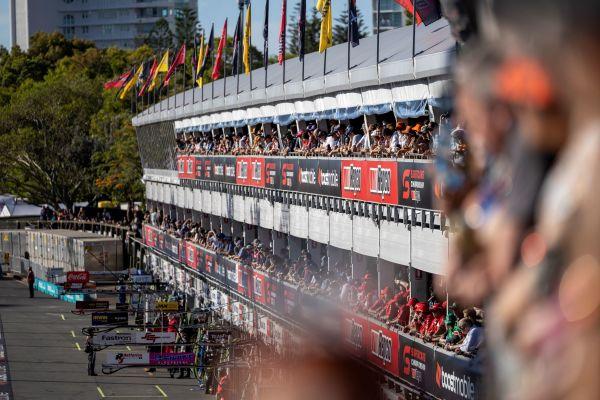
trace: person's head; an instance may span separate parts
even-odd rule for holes
[[[476,312],[474,308],[467,308],[463,310],[463,317],[466,318],[470,319],[471,321],[475,321],[477,317]]]
[[[459,328],[463,334],[464,335],[466,335],[472,327],[473,326],[473,322],[471,319],[467,318],[463,318],[458,322],[458,326]]]
[[[32,272],[32,267],[29,267],[28,270],[30,272]]]

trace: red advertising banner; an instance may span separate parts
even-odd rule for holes
[[[398,204],[398,189],[397,184],[398,180],[397,165],[396,161],[368,160],[354,160],[348,159],[342,161],[342,180],[341,189],[342,197],[348,199],[387,204]]]
[[[267,282],[266,276],[261,273],[257,271],[253,271],[253,298],[258,302],[263,305],[267,305],[267,298],[268,294]]]
[[[72,284],[84,284],[88,282],[89,282],[89,276],[90,276],[88,271],[71,271],[67,272],[67,283]]]
[[[236,184],[241,185],[259,187],[265,187],[265,170],[266,160],[262,157],[237,157],[236,162]]]
[[[197,260],[197,251],[199,250],[195,244],[190,242],[185,242],[185,248],[186,258],[185,262],[187,266],[196,270],[198,269]]]

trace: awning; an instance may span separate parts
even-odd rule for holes
[[[428,86],[429,96],[428,100],[430,105],[437,108],[447,111],[452,108],[452,87],[453,89],[452,81],[449,79],[440,77],[438,78],[430,78]]]
[[[429,92],[427,84],[423,82],[424,83],[400,84],[395,86],[391,89],[392,93],[394,114],[399,118],[413,118],[423,116],[425,113]]]
[[[296,114],[296,119],[304,121],[311,120],[315,119],[316,108],[314,102],[310,100],[303,100],[301,101],[295,101],[294,106]]]
[[[273,120],[274,123],[283,125],[287,125],[294,121],[296,113],[294,103],[289,102],[280,103],[275,106],[276,110],[276,114]]]
[[[379,88],[375,89],[366,90],[362,91],[363,107],[363,113],[369,115],[379,114],[383,114],[392,111],[392,104],[393,100],[391,90],[387,88]]]
[[[237,128],[242,127],[246,125],[246,122],[247,114],[245,109],[241,109],[239,110],[234,110],[232,113],[233,123],[233,127]]]
[[[246,109],[246,124],[252,126],[257,124],[262,120],[263,116],[261,109],[258,107],[252,107],[254,108],[250,108]]]
[[[363,114],[362,111],[362,107],[363,103],[362,96],[360,92],[347,92],[345,93],[341,93],[336,95],[336,99],[338,106],[338,108],[335,114],[335,119],[340,120],[348,120],[356,118]]]
[[[315,119],[323,120],[326,119],[334,119],[338,106],[337,99],[332,96],[326,96],[319,98],[314,101],[316,110],[315,115]]]

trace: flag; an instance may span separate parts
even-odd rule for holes
[[[143,96],[146,90],[149,86],[152,80],[152,78],[155,74],[156,68],[157,70],[158,65],[156,57],[153,57],[152,63],[146,63],[151,66],[148,68],[148,72],[149,73],[145,74],[141,90],[139,91],[138,96]]]
[[[208,40],[205,50],[199,74],[201,80],[207,68],[209,60],[211,60],[212,56],[212,52],[214,47],[214,22],[211,27],[211,29]]]
[[[150,91],[154,90],[154,89],[156,85],[156,79],[159,73],[164,73],[168,72],[169,68],[169,50],[167,50],[163,55],[160,62],[159,62],[157,67],[156,67],[151,75],[150,81],[151,80],[148,90]]]
[[[236,76],[239,72],[238,70],[239,60],[240,40],[242,11],[240,10],[234,33],[233,43],[232,66],[232,74]]]
[[[137,96],[139,97],[143,95],[142,90],[145,86],[145,84],[148,79],[150,75],[150,70],[152,65],[152,61],[150,60],[146,60],[148,61],[143,62],[143,67],[140,74],[139,75],[136,86],[137,92]]]
[[[175,72],[178,66],[185,64],[186,49],[186,45],[187,44],[183,43],[175,57],[167,73],[163,82],[163,86],[168,86],[172,76]]]
[[[197,63],[195,67],[195,81],[199,87],[201,87],[203,83],[203,78],[202,65],[204,61],[205,52],[204,45],[204,37],[203,33],[200,37],[199,49],[198,54]]]
[[[286,45],[286,30],[287,20],[286,16],[287,6],[287,0],[282,0],[282,11],[279,38],[278,64],[282,65],[285,59]]]
[[[191,67],[193,78],[193,82],[197,81],[196,80],[197,67],[198,59],[198,55],[199,39],[197,34],[194,34],[194,46],[193,53],[191,59]]]
[[[144,64],[145,63],[142,63],[131,77],[124,87],[119,96],[120,101],[121,100],[125,99],[126,95],[130,91],[132,87],[134,87],[138,80],[138,78],[142,72]]]
[[[317,11],[321,13],[322,16],[320,33],[319,52],[324,52],[328,48],[332,46],[333,36],[332,14],[331,9],[331,0],[318,0],[316,7]]]
[[[251,69],[250,60],[250,53],[251,31],[251,3],[249,2],[247,6],[246,14],[246,18],[244,30],[243,45],[243,61],[245,73],[249,74]]]
[[[358,23],[358,14],[356,6],[356,0],[348,0],[348,21],[349,25],[348,29],[349,35],[348,39],[352,46],[353,47],[358,46],[360,41],[360,35]]]
[[[115,79],[107,82],[103,85],[105,90],[108,90],[114,88],[122,88],[123,86],[127,81],[132,73],[131,69],[130,71],[127,71]]]
[[[298,30],[299,52],[299,60],[302,61],[304,60],[305,50],[305,43],[306,21],[306,0],[301,0],[300,5],[300,11],[298,25]]]
[[[414,15],[413,6],[413,1],[417,1],[415,0],[395,0],[396,2],[397,3],[407,10],[409,13]],[[417,12],[416,19],[417,25],[422,23],[422,21],[420,16]]]
[[[415,0],[415,6],[417,13],[418,18],[427,26],[436,21],[442,18],[442,14],[441,9],[441,5],[439,0]]]
[[[215,80],[219,79],[220,75],[220,71],[223,61],[223,55],[224,49],[226,45],[227,35],[227,17],[226,19],[222,31],[221,37],[219,43],[215,63],[213,67],[212,75],[212,79]]]
[[[268,45],[269,29],[268,24],[269,26],[269,0],[266,0],[265,7],[265,14],[263,28],[263,38],[264,42],[263,49],[263,63],[265,67],[266,68],[269,62],[268,57],[268,51],[269,47]]]

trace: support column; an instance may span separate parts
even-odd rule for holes
[[[283,137],[287,136],[288,128],[287,126],[278,124],[277,126],[278,138],[278,139],[280,147],[281,149],[283,145]]]
[[[367,256],[362,255],[354,252],[351,253],[352,273],[352,277],[355,279],[361,279],[365,274],[367,270]]]
[[[380,291],[387,286],[393,288],[394,284],[395,270],[395,264],[386,260],[380,258],[377,260],[378,280],[378,287]]]
[[[211,215],[210,216],[210,223],[211,229],[218,233],[221,232],[222,227],[221,226],[221,219],[219,216]]]
[[[256,227],[253,226],[248,224],[244,224],[243,230],[244,240],[244,244],[251,244],[252,241],[257,238],[257,232]]]
[[[300,255],[302,248],[302,239],[289,235],[288,238],[288,246],[290,254],[290,259],[293,260],[297,260]]]
[[[241,222],[233,220],[232,223],[232,233],[234,238],[238,237],[243,239],[244,235],[244,229],[243,226],[245,225]]]
[[[288,239],[287,241],[288,235],[282,232],[272,231],[272,243],[274,254],[280,257],[285,258],[290,258],[289,250],[288,245]]]
[[[268,247],[272,247],[272,243],[271,230],[260,227],[258,227],[257,232],[257,237],[264,246]]]
[[[409,278],[411,297],[415,297],[422,302],[427,300],[428,296],[427,273],[418,269],[410,267],[409,270]]]

